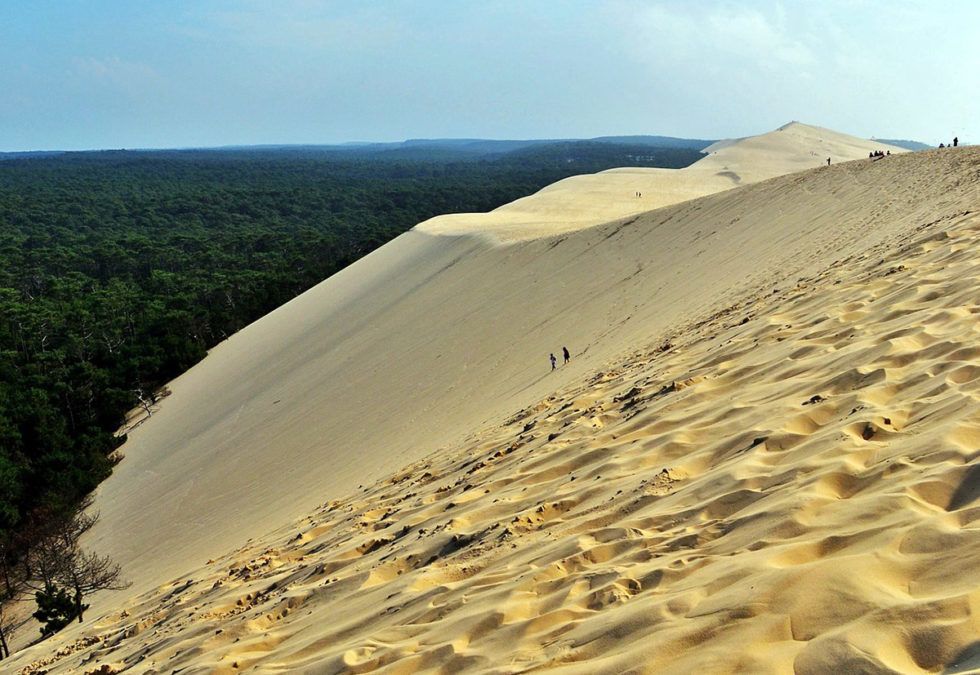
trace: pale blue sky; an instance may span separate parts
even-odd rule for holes
[[[430,1],[222,0],[191,2],[172,0],[0,0],[0,150],[205,146],[266,143],[320,143],[430,137],[541,138],[637,133],[711,138],[761,133],[794,119],[862,136],[911,138],[937,144],[954,136],[980,143],[980,0],[695,1],[457,0]]]

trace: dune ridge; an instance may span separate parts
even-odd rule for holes
[[[877,150],[894,154],[908,152],[901,148],[798,122],[791,122],[771,132],[755,136],[716,142],[704,150],[706,157],[683,169],[637,168],[616,168],[594,174],[574,176],[548,186],[534,194],[502,206],[488,213],[441,215],[422,223],[415,229],[433,234],[482,235],[496,241],[517,241],[574,231],[778,176],[824,166],[828,157],[835,163],[867,158],[869,152]]]
[[[451,237],[454,263],[438,262],[441,286],[431,306],[442,307],[475,277],[495,281],[486,299],[471,294],[459,299],[463,317],[520,296],[529,302],[503,318],[513,320],[533,307],[563,319],[534,330],[493,328],[504,341],[522,334],[538,350],[576,328],[590,339],[558,373],[527,385],[523,357],[504,351],[501,383],[484,382],[491,394],[528,402],[471,425],[468,435],[272,532],[135,597],[88,625],[25,652],[12,662],[29,672],[135,668],[136,672],[346,672],[474,669],[513,673],[543,666],[567,671],[964,672],[980,668],[980,591],[974,578],[980,553],[977,457],[980,440],[978,317],[980,150],[964,148],[847,164],[774,179],[579,232],[502,247]],[[412,233],[422,251],[435,238]],[[595,269],[573,265],[588,252]],[[537,269],[535,282],[514,274]]]

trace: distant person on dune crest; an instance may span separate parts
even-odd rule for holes
[[[830,166],[831,162],[831,158],[829,156],[826,161],[827,161],[827,165]]]
[[[958,137],[954,137],[953,142],[953,147],[957,147],[958,145]]]
[[[556,369],[557,359],[553,353],[552,352],[549,356],[551,365],[551,369],[554,370]]]
[[[566,364],[569,362],[570,358],[570,354],[567,348],[563,346],[562,351],[563,351],[564,363]]]

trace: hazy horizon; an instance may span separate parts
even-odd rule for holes
[[[62,148],[37,148],[10,150],[0,148],[0,154],[82,152],[198,150],[216,150],[242,148],[340,147],[349,145],[355,147],[363,145],[393,145],[401,143],[429,141],[435,142],[454,141],[494,142],[567,141],[587,141],[599,138],[636,137],[653,137],[676,138],[680,140],[722,140],[720,139],[697,139],[693,137],[683,137],[659,133],[626,133],[622,134],[600,134],[589,137],[562,137],[546,136],[531,138],[491,137],[408,137],[385,141],[357,139],[334,141],[290,142],[284,143],[276,142],[232,143],[217,145],[195,145],[111,147],[98,147],[66,149]]]
[[[80,0],[42,1],[8,7],[0,32],[0,151],[203,148],[246,145],[316,145],[432,138],[524,139],[649,135],[710,139],[762,134],[794,119],[858,136],[938,142],[977,140],[980,115],[980,50],[962,27],[980,21],[980,4],[963,0],[936,6],[922,1],[801,4],[775,1],[679,3],[620,0],[604,3],[501,2],[492,4],[417,2],[338,3],[314,0],[286,0],[271,7],[255,0],[223,0],[202,4],[173,0],[147,5],[108,0],[95,9]]]
[[[538,141],[551,142],[574,141],[588,141],[600,138],[656,137],[711,141],[725,140],[721,138],[714,139],[676,136],[670,134],[654,133],[602,134],[586,138],[556,137],[522,138],[452,137],[414,137],[387,141],[363,140],[359,139],[343,141],[313,142],[291,142],[287,143],[265,142],[242,144],[202,145],[198,146],[114,147],[98,147],[69,149],[59,148],[35,148],[20,150],[12,150],[0,149],[0,154],[59,153],[67,152],[164,151],[222,150],[244,148],[289,148],[318,147],[337,148],[349,145],[353,147],[371,145],[396,145],[402,143],[430,141],[436,143],[445,141],[504,142],[523,142]],[[897,138],[869,137],[869,140],[922,142],[913,138]],[[775,130],[774,128],[758,132],[763,133]],[[804,120],[791,120],[806,124]],[[969,145],[964,140],[963,145]]]

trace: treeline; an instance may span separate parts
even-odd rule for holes
[[[701,156],[693,149],[670,149],[653,156],[650,146],[571,145],[549,151],[535,147],[523,155],[465,161],[433,157],[411,160],[359,156],[356,152],[198,151],[70,153],[0,162],[0,542],[13,543],[25,523],[69,512],[111,472],[114,451],[123,440],[114,436],[128,410],[152,397],[163,384],[197,362],[217,342],[423,220],[442,213],[490,210],[567,176],[624,165],[686,166]],[[6,556],[18,556],[18,546],[5,545]]]

